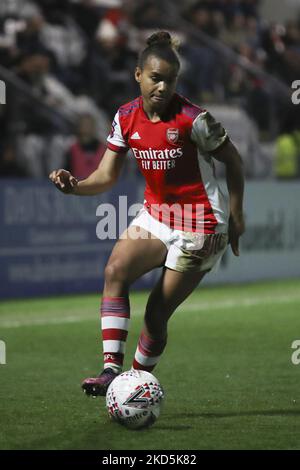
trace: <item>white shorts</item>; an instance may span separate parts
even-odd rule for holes
[[[180,272],[193,271],[201,272],[208,271],[217,266],[221,258],[227,247],[228,241],[228,233],[203,234],[195,232],[186,232],[170,228],[165,224],[152,217],[147,210],[143,207],[129,225],[140,227],[153,235],[164,243],[168,251],[165,262],[165,266],[169,268]]]

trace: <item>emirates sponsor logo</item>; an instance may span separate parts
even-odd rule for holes
[[[178,158],[182,156],[183,155],[183,151],[181,147],[173,149],[163,149],[157,150],[150,148],[146,150],[140,150],[136,148],[132,148],[133,153],[136,159],[149,160],[165,160]]]

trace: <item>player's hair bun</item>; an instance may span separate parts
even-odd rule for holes
[[[147,40],[147,45],[144,50],[140,53],[138,61],[138,67],[143,69],[148,57],[153,55],[172,64],[176,65],[179,71],[180,66],[179,57],[178,59],[177,50],[179,45],[179,41],[171,36],[169,32],[165,31],[158,31],[150,36]]]
[[[160,31],[151,35],[147,40],[147,45],[150,46],[168,46],[172,47],[173,45],[172,39],[170,34],[166,31]]]

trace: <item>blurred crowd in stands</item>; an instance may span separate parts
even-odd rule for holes
[[[110,128],[110,123],[118,107],[138,95],[139,91],[133,75],[139,51],[144,47],[146,38],[155,30],[166,29],[179,38],[182,70],[178,85],[178,91],[196,103],[209,106],[218,104],[240,109],[250,119],[257,131],[258,139],[264,142],[275,142],[275,151],[270,174],[289,178],[300,177],[300,108],[292,104],[289,95],[293,81],[300,78],[300,16],[284,24],[270,23],[260,17],[260,5],[264,0],[159,0],[0,0],[0,79],[5,81],[7,88],[6,105],[0,105],[0,176],[18,176],[45,177],[54,167],[67,167],[78,177],[84,177],[97,166],[105,147],[105,140]],[[270,87],[270,77],[279,80],[278,89]]]

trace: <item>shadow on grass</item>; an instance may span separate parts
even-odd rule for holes
[[[187,431],[193,428],[191,427],[193,426],[181,425],[174,425],[172,426],[155,424],[153,428],[153,429],[157,430],[161,430],[165,431],[165,430],[174,432],[179,431]],[[152,429],[151,427],[150,429]]]
[[[160,432],[184,433],[195,429],[195,423],[191,420],[200,418],[205,420],[226,418],[257,417],[274,417],[278,416],[285,417],[300,417],[300,410],[284,409],[278,409],[276,410],[257,410],[230,412],[217,412],[211,413],[207,412],[199,413],[194,413],[190,412],[184,413],[164,414],[160,421],[150,428],[139,431],[130,431],[115,423],[109,421],[103,422],[91,420],[79,427],[68,428],[64,429],[59,433],[48,433],[47,437],[42,437],[39,439],[34,439],[21,446],[18,444],[7,448],[17,450],[60,449],[105,450],[118,448],[119,437],[122,436],[121,445],[127,445],[127,449],[133,449],[136,444],[136,436],[139,435],[139,445],[143,445],[144,440],[150,431],[154,438],[157,431],[159,436],[161,436]],[[178,421],[190,418],[190,424],[180,424]],[[168,422],[175,422],[172,426]],[[164,424],[163,419],[165,420],[166,424]]]
[[[300,409],[294,410],[290,410],[292,409],[286,410],[280,409],[278,410],[258,410],[235,412],[221,413],[184,413],[176,414],[176,419],[181,418],[209,418],[207,419],[216,418],[225,418],[249,416],[296,416],[300,416]],[[168,417],[173,417],[173,415],[168,415]]]
[[[185,432],[189,431],[194,427],[187,425],[174,424],[174,426],[155,423],[153,427],[137,430],[131,430],[119,425],[118,423],[108,421],[104,426],[97,423],[90,423],[89,429],[73,429],[73,433],[67,430],[59,434],[53,433],[48,435],[47,438],[35,439],[30,442],[27,442],[25,446],[17,446],[11,447],[15,450],[43,450],[47,449],[52,450],[56,449],[73,450],[110,450],[118,449],[118,444],[120,436],[122,436],[121,445],[124,445],[124,439],[128,444],[130,449],[132,449],[138,435],[142,440],[148,436],[150,431],[154,436],[157,431],[175,432]]]

